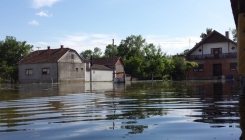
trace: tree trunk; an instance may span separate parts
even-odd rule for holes
[[[152,82],[153,80],[154,72],[152,72]]]

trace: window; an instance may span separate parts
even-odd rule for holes
[[[76,72],[78,72],[78,68],[76,68]]]
[[[71,59],[74,59],[74,54],[71,54]]]
[[[33,75],[33,69],[26,69],[26,75]]]
[[[81,71],[83,71],[83,68],[81,68]]]
[[[211,48],[211,54],[218,54],[222,53],[222,48]]]
[[[50,70],[49,72],[49,68],[43,68],[42,70],[42,74],[45,75],[45,74],[49,74]]]
[[[194,68],[193,69],[194,72],[203,72],[204,70],[204,65],[202,64],[198,64],[198,67]]]
[[[232,71],[237,70],[237,63],[230,63],[230,70]]]

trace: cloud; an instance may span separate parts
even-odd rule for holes
[[[41,11],[38,13],[36,13],[36,15],[46,17],[52,17],[52,14],[49,14],[48,11]]]
[[[122,39],[124,39],[127,37],[118,37],[117,35],[111,34],[90,34],[84,33],[78,34],[74,34],[70,33],[72,34],[64,35],[60,36],[56,38],[51,38],[52,42],[44,41],[40,41],[35,43],[31,43],[36,47],[42,47],[39,49],[46,49],[48,45],[52,47],[50,48],[59,48],[61,44],[65,46],[63,47],[68,47],[73,49],[80,53],[85,50],[89,50],[88,49],[92,50],[96,47],[98,47],[102,50],[103,54],[105,49],[108,44],[112,44],[112,39],[116,40],[115,41],[115,45],[119,45]],[[161,46],[162,52],[172,55],[174,55],[178,53],[182,53],[185,49],[190,49],[195,46],[194,45],[200,41],[200,38],[196,37],[191,37],[172,38],[168,36],[147,35],[142,37],[145,38],[147,43],[152,43],[156,46]]]
[[[39,25],[39,23],[37,21],[33,20],[29,22],[27,22],[31,25]]]
[[[153,35],[149,35],[147,36],[146,37],[146,42],[148,43],[152,43],[156,46],[161,46],[162,52],[169,54],[174,55],[178,53],[182,53],[184,50],[193,48],[195,44],[199,42],[200,40],[200,38],[196,37],[187,37],[175,38],[171,38],[167,36],[159,36]]]
[[[52,42],[46,41],[45,40],[39,41],[32,43],[34,46],[36,46],[32,49],[37,50],[35,47],[42,47],[39,49],[45,49],[48,47],[46,46],[51,46],[51,48],[58,48],[61,46],[59,45],[64,45],[65,49],[67,47],[75,50],[79,53],[80,53],[85,50],[89,50],[88,49],[92,50],[96,47],[99,47],[103,53],[107,45],[112,43],[112,39],[114,38],[115,42],[115,44],[119,44],[121,40],[120,38],[115,35],[105,34],[90,34],[82,33],[80,34],[70,34],[61,36],[54,38],[50,39],[52,40]]]
[[[33,0],[32,3],[33,8],[40,8],[46,6],[50,7],[55,3],[61,1],[59,0]]]

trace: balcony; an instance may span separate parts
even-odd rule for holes
[[[237,58],[237,52],[233,52],[235,53],[226,53],[214,54],[210,54],[196,55],[190,55],[186,57],[188,61],[189,60],[196,60],[211,59],[216,59],[231,58]]]

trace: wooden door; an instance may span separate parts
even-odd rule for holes
[[[222,64],[213,64],[213,76],[222,76]]]

